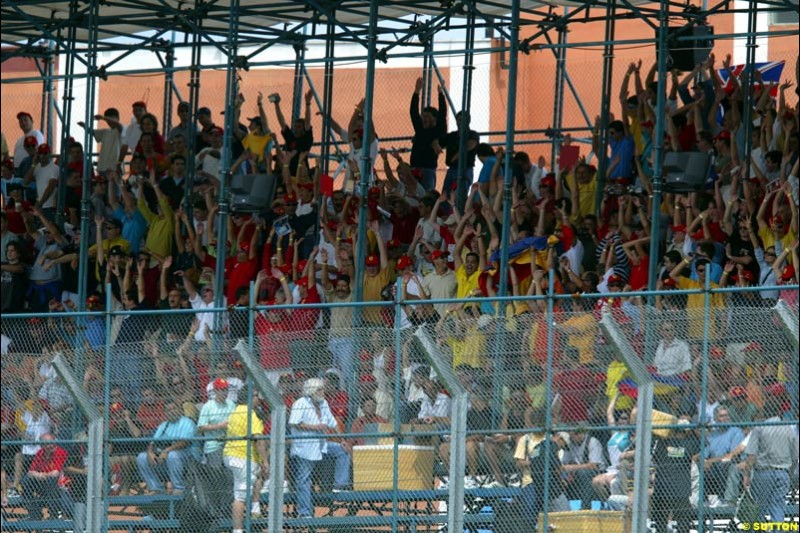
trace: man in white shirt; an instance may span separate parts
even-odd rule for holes
[[[33,118],[30,113],[23,111],[17,114],[20,128],[23,132],[20,138],[16,141],[14,151],[14,163],[18,166],[27,156],[24,146],[24,141],[26,137],[31,136],[35,137],[37,141],[37,145],[44,143],[45,140],[41,131],[33,128]]]
[[[334,481],[334,492],[346,489],[350,486],[350,454],[340,443],[327,440],[329,431],[337,429],[338,425],[325,398],[324,380],[314,378],[306,381],[303,386],[303,395],[293,403],[288,423],[292,436],[290,452],[293,478],[297,497],[297,513],[299,518],[309,518],[314,516],[314,509],[311,497],[311,476],[317,463],[327,455],[335,460]]]
[[[197,155],[195,159],[196,174],[200,179],[200,181],[209,180],[215,187],[219,185],[221,158],[221,151],[223,147],[223,128],[215,127],[208,131],[207,137],[211,146],[202,149]]]
[[[447,263],[448,253],[441,250],[434,250],[431,254],[431,259],[435,270],[426,275],[422,282],[422,287],[428,298],[436,300],[454,298],[456,294],[457,282],[454,272],[449,268]],[[447,304],[433,304],[437,312],[440,316],[444,316],[447,310]]]
[[[670,322],[664,322],[661,327],[662,339],[658,345],[654,360],[657,373],[662,376],[670,376],[683,373],[689,371],[692,366],[691,354],[689,346],[685,341],[679,340],[674,337],[674,325]]]
[[[202,295],[197,291],[193,282],[183,275],[183,281],[184,287],[188,294],[190,303],[193,309],[197,310],[210,309],[214,307],[214,288],[210,284],[201,288]],[[214,323],[215,313],[209,312],[198,312],[196,315],[199,325],[195,334],[195,341],[200,342],[205,342],[214,329]],[[175,273],[182,275],[182,272]]]
[[[94,138],[101,145],[99,151],[97,163],[97,171],[104,176],[107,170],[117,170],[119,154],[121,149],[123,127],[120,121],[119,111],[114,108],[108,108],[103,115],[95,115],[95,120],[100,121],[104,121],[108,124],[109,128],[96,128],[91,131]],[[78,126],[85,127],[84,122],[78,122]]]
[[[59,173],[59,167],[53,163],[51,155],[51,149],[49,145],[42,143],[37,148],[37,152],[36,161],[25,177],[25,185],[35,180],[37,192],[37,204],[46,214],[48,218],[52,220],[52,212],[55,208],[57,195],[55,193],[57,188]]]
[[[119,162],[123,161],[129,150],[134,150],[138,144],[142,132],[140,124],[141,119],[147,112],[146,103],[142,101],[137,101],[132,104],[133,116],[129,124],[125,129],[122,135],[122,145],[119,156]]]

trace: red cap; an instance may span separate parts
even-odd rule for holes
[[[307,276],[302,276],[296,283],[296,285],[301,286],[305,286],[307,287],[309,283],[309,277]]]
[[[445,257],[446,258],[448,257],[448,253],[444,251],[440,250],[436,250],[432,252],[431,257],[432,260],[435,260],[441,257]]]
[[[380,260],[378,256],[373,254],[366,256],[366,266],[375,267],[380,265]]]
[[[671,278],[666,278],[668,279],[664,279],[662,283],[664,287],[668,287],[672,288],[677,286],[676,282],[675,280]]]
[[[213,389],[218,390],[227,390],[229,386],[229,385],[228,381],[223,378],[218,378],[213,381]]]
[[[33,120],[33,118],[31,114],[27,112],[23,111],[21,112],[19,112],[16,116],[17,119],[20,119],[24,117],[27,117]]]
[[[783,269],[781,275],[781,281],[792,281],[795,277],[795,268],[791,265],[786,265]]]
[[[624,284],[622,277],[616,274],[612,274],[609,278],[607,284],[610,285],[620,285]]]
[[[686,233],[686,225],[673,225],[671,228],[672,232],[675,233],[679,232]]]
[[[742,398],[747,396],[747,392],[745,388],[741,386],[733,386],[729,391],[729,396],[732,398]]]
[[[408,267],[413,266],[413,261],[409,256],[405,255],[402,255],[398,260],[396,265],[398,270],[403,270]]]
[[[24,139],[24,146],[37,146],[38,142],[35,136],[26,136]]]
[[[745,280],[749,282],[753,282],[755,279],[755,277],[752,271],[747,270],[743,270],[742,272],[742,276]],[[731,276],[732,280],[733,280],[737,282],[739,281],[739,276],[737,275],[733,275],[735,276]]]
[[[556,184],[555,174],[550,173],[545,176],[540,182],[540,186],[548,187],[554,189]]]
[[[109,408],[110,413],[116,413],[122,411],[124,408],[123,404],[119,403],[120,402],[115,402],[110,405]]]
[[[719,346],[715,346],[710,349],[709,354],[711,358],[716,360],[723,359],[725,356],[725,349]]]
[[[41,143],[37,148],[37,153],[40,154],[51,154],[51,149],[49,145],[45,143]]]
[[[369,374],[362,374],[359,379],[360,383],[374,383],[375,379],[373,375]]]
[[[746,346],[742,351],[745,352],[763,352],[763,347],[760,343],[756,342],[752,342]]]
[[[147,106],[147,104],[143,101],[137,101],[132,104],[132,107],[142,107],[146,108]]]
[[[387,249],[392,249],[399,248],[400,244],[399,240],[395,239],[391,239],[386,243]]]
[[[12,170],[14,169],[14,164],[12,159],[7,157],[2,162],[2,166]]]
[[[731,139],[731,135],[730,131],[726,130],[722,130],[719,134],[714,137],[715,140],[724,140],[728,141]]]
[[[765,391],[768,395],[773,396],[781,396],[785,394],[786,390],[785,385],[779,382],[775,382],[766,387],[765,386]]]

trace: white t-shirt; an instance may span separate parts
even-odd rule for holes
[[[51,180],[58,180],[59,174],[59,168],[51,161],[48,165],[44,166],[37,164],[34,169],[34,175],[37,192],[37,198],[41,198],[48,186]],[[56,207],[56,202],[58,194],[55,189],[50,195],[46,202],[40,205],[41,208],[52,208]]]
[[[134,151],[140,139],[142,132],[141,128],[135,117],[132,117],[128,126],[124,128],[122,135],[122,143],[128,147],[130,151]]]
[[[115,128],[105,128],[101,129],[95,129],[93,132],[94,139],[101,144],[98,157],[97,166],[98,172],[102,173],[108,170],[112,170],[117,167],[122,141],[122,135],[121,131]]]
[[[345,192],[351,194],[358,194],[359,184],[357,180],[354,180],[350,167],[350,161],[356,162],[360,168],[362,160],[363,147],[356,149],[350,141],[347,129],[343,128],[339,133],[342,140],[349,143],[349,152],[347,157],[347,161],[345,165]],[[369,185],[371,186],[374,182],[374,165],[377,160],[379,149],[378,140],[376,137],[371,144],[370,149],[370,157],[373,163],[373,168],[370,173]]]
[[[218,179],[220,178],[220,169],[221,161],[219,158],[215,157],[210,154],[211,151],[220,151],[211,147],[207,147],[200,151],[195,160],[196,170],[205,172]],[[205,156],[201,158],[201,154],[206,154]]]
[[[43,435],[50,433],[52,424],[47,412],[43,412],[38,419],[34,419],[32,414],[28,411],[25,411],[21,418],[26,427],[22,440],[32,442],[38,442]],[[36,444],[26,444],[22,446],[22,453],[25,455],[35,455],[40,449],[40,445]]]
[[[413,326],[410,320],[406,311],[407,308],[410,308],[413,312],[414,306],[403,305],[401,309],[401,321],[400,328],[405,329]],[[413,296],[420,297],[420,288],[418,284],[414,278],[412,278],[407,283],[406,292],[409,296]]]
[[[15,166],[18,166],[28,155],[24,147],[24,141],[25,137],[30,136],[36,137],[37,145],[44,143],[44,138],[42,133],[38,129],[33,129],[27,133],[22,135],[16,142],[13,155]]]

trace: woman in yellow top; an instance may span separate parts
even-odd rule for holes
[[[223,452],[223,460],[226,467],[231,471],[233,478],[234,500],[232,506],[232,517],[233,533],[242,533],[246,499],[248,488],[253,488],[262,470],[264,477],[268,475],[269,469],[267,443],[263,437],[264,425],[256,410],[245,404],[237,406],[231,414],[228,420],[226,436],[227,440]],[[259,396],[254,389],[252,397],[253,405],[259,405]],[[259,497],[260,491],[252,491],[255,502]],[[248,436],[253,442],[248,443]],[[248,461],[249,463],[249,478],[248,474]]]

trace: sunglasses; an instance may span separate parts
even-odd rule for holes
[[[697,271],[698,275],[700,273],[705,273],[705,268],[698,268]]]

